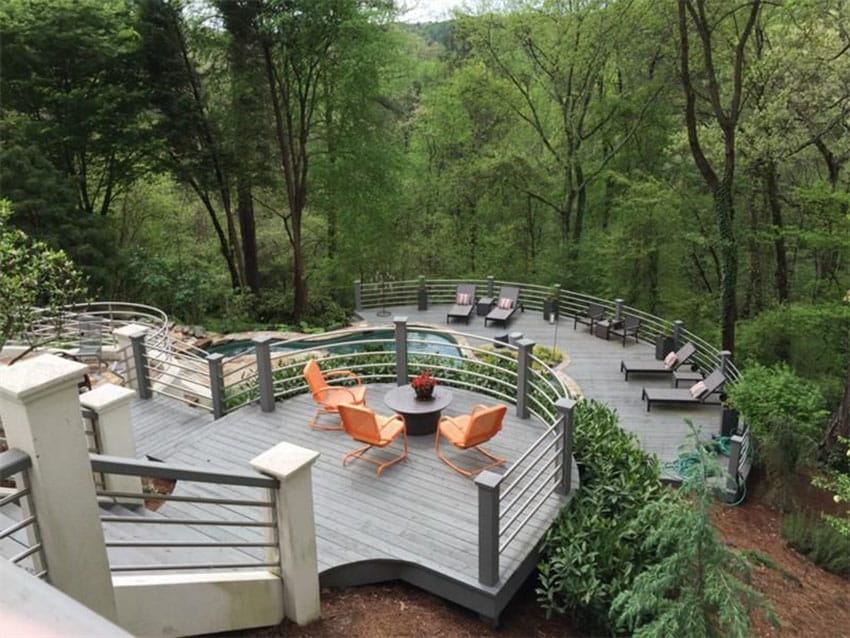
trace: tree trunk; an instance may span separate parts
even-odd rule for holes
[[[774,235],[774,247],[776,263],[775,275],[778,301],[783,303],[789,300],[789,285],[787,252],[783,234],[784,228],[779,193],[776,161],[770,161],[765,171],[765,185],[768,204],[770,211]]]
[[[241,172],[237,180],[237,206],[244,264],[245,283],[252,292],[257,294],[260,290],[254,210],[252,192],[250,182]]]
[[[573,233],[573,239],[577,244],[580,240],[583,228],[583,220],[586,208],[586,187],[583,170],[580,163],[576,160],[575,165],[575,180],[578,185],[578,190],[576,198],[576,210],[575,223]]]
[[[721,340],[723,349],[728,350],[734,354],[737,311],[736,293],[738,274],[738,258],[736,241],[734,236],[733,223],[734,212],[731,188],[731,182],[728,178],[721,181],[714,193],[714,204],[720,239],[721,277],[720,287],[721,317]]]

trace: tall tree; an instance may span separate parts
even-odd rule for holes
[[[758,21],[762,6],[761,0],[752,0],[732,6],[722,2],[713,7],[715,14],[709,15],[705,0],[678,0],[678,22],[681,79],[685,100],[685,120],[691,153],[699,171],[714,200],[714,212],[719,233],[721,270],[720,303],[722,347],[734,353],[737,312],[738,248],[734,228],[734,182],[736,158],[736,133],[742,110],[742,91],[749,41]],[[702,137],[706,135],[705,122],[698,115],[707,107],[722,138],[722,159],[712,161],[704,149]],[[697,38],[696,52],[691,49],[691,35]],[[692,64],[699,59],[701,63],[697,70],[692,70]],[[732,50],[724,49],[728,41]],[[722,64],[728,57],[728,64]]]

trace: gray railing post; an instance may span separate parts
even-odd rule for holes
[[[148,361],[145,343],[145,333],[130,335],[130,340],[132,348],[136,382],[138,395],[143,399],[151,399],[152,393],[150,379],[148,372]]]
[[[677,350],[681,347],[682,343],[681,344],[683,325],[683,321],[679,320],[675,320],[673,323],[672,336],[674,344],[674,349]]]
[[[253,338],[257,369],[259,389],[260,404],[262,412],[273,412],[275,408],[274,386],[272,372],[270,349],[270,345],[274,338],[269,335],[264,335]]]
[[[418,288],[417,292],[418,310],[423,311],[428,309],[428,292],[426,284],[425,276],[418,276]]]
[[[475,483],[478,488],[478,522],[479,582],[486,586],[493,586],[499,581],[499,498],[501,475],[486,469],[475,478]]]
[[[554,298],[555,302],[555,319],[558,319],[560,315],[560,308],[561,288],[561,284],[555,284],[553,287]]]
[[[531,372],[531,355],[536,341],[525,338],[517,341],[518,354],[517,363],[517,394],[516,413],[518,417],[525,419],[529,417],[529,402],[528,397]]]
[[[619,322],[622,318],[622,308],[624,301],[622,298],[616,298],[615,301],[615,311],[614,320]]]
[[[739,435],[732,435],[729,441],[729,453],[727,469],[727,485],[726,489],[727,493],[732,493],[732,500],[737,496],[738,484],[738,475],[743,441],[743,437]]]
[[[214,353],[207,356],[213,414],[215,419],[218,419],[225,415],[224,394],[225,394],[222,362],[224,355],[218,353]]]
[[[354,311],[362,311],[362,283],[359,279],[354,281],[353,287],[354,295]]]
[[[407,329],[407,322],[408,318],[405,316],[394,317],[395,331],[396,372],[396,381],[398,386],[402,386],[408,384]]]
[[[567,495],[571,491],[572,465],[573,433],[573,428],[574,410],[576,403],[573,399],[566,397],[558,399],[556,406],[561,415],[561,433],[562,437],[561,448],[561,474],[558,488],[558,492],[563,495]]]
[[[731,359],[731,352],[727,350],[722,350],[719,354],[719,360],[718,362],[720,370],[724,378],[728,378],[728,374],[729,366]]]
[[[490,275],[487,278],[487,296],[492,298],[494,294],[494,276]]]

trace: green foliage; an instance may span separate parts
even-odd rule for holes
[[[841,530],[823,520],[803,512],[794,512],[783,517],[781,524],[781,534],[793,548],[806,556],[816,564],[826,570],[850,579],[850,534],[843,534]]]
[[[636,437],[625,432],[619,425],[616,414],[606,406],[591,401],[578,403],[575,416],[574,455],[580,471],[581,485],[570,506],[564,510],[547,534],[538,567],[539,577],[538,600],[548,613],[572,614],[598,628],[609,626],[608,609],[615,597],[629,588],[648,557],[638,541],[645,537],[653,525],[635,525],[634,518],[647,504],[661,498],[660,469],[656,459],[642,451]]]
[[[26,332],[31,325],[40,315],[38,308],[42,308],[47,314],[61,319],[61,309],[64,305],[81,300],[85,290],[84,280],[74,265],[62,251],[52,249],[42,242],[32,240],[23,232],[9,225],[11,211],[8,200],[0,200],[0,300],[0,350],[10,337]]]
[[[750,366],[743,370],[739,379],[729,390],[729,401],[732,406],[743,414],[758,438],[762,439],[769,433],[773,420],[790,420],[799,430],[802,436],[816,441],[822,431],[828,413],[820,389],[812,382],[800,377],[788,365],[780,363],[768,366],[758,364]]]
[[[695,429],[692,435],[693,451],[701,460],[685,478],[679,491],[648,503],[639,513],[634,522],[637,529],[649,532],[639,537],[641,549],[648,554],[647,564],[628,589],[618,594],[611,608],[611,614],[618,627],[637,637],[672,636],[704,637],[723,636],[737,636],[743,638],[751,635],[750,611],[763,605],[770,620],[778,626],[775,616],[763,598],[749,583],[749,566],[745,558],[727,548],[714,529],[709,514],[714,501],[711,481],[724,473],[710,454],[699,444]]]
[[[839,443],[836,447],[836,453],[840,450],[844,458],[844,464],[840,467],[833,467],[826,470],[826,475],[822,477],[815,477],[812,482],[817,486],[831,491],[834,495],[833,497],[836,503],[845,503],[850,508],[850,468],[850,439],[840,438]],[[850,511],[847,511],[844,516],[825,515],[825,517],[834,528],[850,540]],[[833,464],[837,466],[838,462]]]
[[[740,361],[754,361],[767,367],[785,362],[800,376],[817,383],[830,406],[837,404],[842,395],[844,374],[850,355],[850,340],[846,337],[850,331],[850,305],[837,303],[821,303],[817,304],[788,304],[761,313],[754,318],[741,324],[738,339],[738,353]]]

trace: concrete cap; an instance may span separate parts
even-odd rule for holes
[[[50,354],[44,354],[31,359],[26,359],[11,366],[0,366],[0,395],[22,403],[33,400],[43,394],[48,394],[64,385],[76,385],[88,370],[88,366],[84,364]]]

